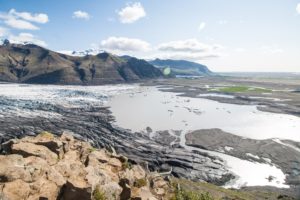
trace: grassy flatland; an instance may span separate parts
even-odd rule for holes
[[[272,90],[264,88],[255,87],[247,86],[228,86],[230,87],[215,88],[211,89],[211,91],[226,92],[230,93],[234,93],[251,92],[255,92],[259,93],[266,92],[272,92]]]
[[[172,179],[174,187],[178,187],[175,190],[175,195],[171,200],[224,200],[222,199],[231,200],[260,200],[267,199],[271,200],[272,199],[293,200],[294,198],[282,195],[276,191],[272,192],[261,190],[244,191],[240,190],[232,189],[227,189],[212,184],[201,182],[195,182],[183,179]]]
[[[199,75],[199,71],[196,69],[191,69],[193,68],[189,69],[179,69],[173,68],[172,71],[173,73],[177,75],[177,74],[180,75]]]

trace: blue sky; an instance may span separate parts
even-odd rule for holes
[[[84,50],[91,48],[101,49],[120,55],[126,54],[147,59],[158,58],[185,59],[205,64],[215,71],[291,71],[300,72],[300,0],[229,0],[225,1],[217,0],[148,0],[134,1],[112,0],[108,1],[102,0],[25,0],[0,0],[0,37],[9,39],[15,42],[29,41],[45,46],[51,50],[60,51]]]

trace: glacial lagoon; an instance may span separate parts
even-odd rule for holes
[[[49,109],[39,108],[40,103],[50,105],[54,104],[66,107],[105,106],[109,106],[113,116],[115,117],[115,125],[135,132],[144,131],[149,126],[153,131],[154,135],[156,131],[165,130],[181,130],[180,143],[184,148],[191,150],[206,151],[191,147],[185,145],[185,135],[190,131],[201,129],[219,128],[230,133],[238,135],[246,138],[261,139],[267,139],[272,138],[279,143],[285,143],[281,140],[288,139],[300,142],[300,118],[291,115],[270,113],[259,111],[255,105],[238,105],[221,103],[203,98],[194,98],[184,97],[179,94],[168,92],[162,92],[156,87],[140,86],[136,84],[129,85],[85,86],[21,85],[17,84],[0,84],[0,96],[1,100],[0,117],[5,117],[13,113],[23,117],[32,118],[40,116],[55,117],[63,117]],[[285,183],[285,176],[281,170],[272,164],[271,160],[269,164],[263,164],[240,159],[219,152],[205,151],[209,153],[220,157],[226,161],[228,169],[237,175],[237,179],[227,184],[226,187],[233,187],[261,185],[269,185],[281,187],[288,187]],[[297,148],[289,144],[285,144],[287,148]],[[274,181],[266,180],[270,176],[274,177]]]

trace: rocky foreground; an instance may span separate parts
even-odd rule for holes
[[[84,142],[76,139],[69,133],[63,133],[59,138],[47,132],[43,132],[35,137],[31,137],[27,136],[21,139],[14,139],[7,142],[2,145],[4,155],[0,155],[0,199],[3,200],[117,200],[190,200],[261,200],[266,199],[273,200],[293,200],[298,199],[291,196],[284,194],[285,192],[278,189],[274,191],[272,188],[242,188],[241,190],[227,189],[211,184],[204,182],[195,182],[184,179],[178,179],[166,174],[160,174],[156,172],[151,172],[146,168],[140,165],[134,164],[124,156],[115,153],[113,149],[109,151],[105,149],[95,149],[88,142]]]
[[[55,137],[48,132],[44,132],[35,137],[27,137],[11,140],[2,145],[6,155],[0,155],[0,200],[43,199],[53,200],[57,199],[70,200],[77,199],[84,200],[93,199],[97,200],[106,199],[147,199],[151,200],[160,199],[169,199],[171,185],[166,181],[157,173],[151,173],[144,169],[139,165],[133,165],[129,163],[127,158],[121,155],[102,149],[99,150],[92,147],[89,143],[80,141],[75,139],[71,135],[64,133],[59,137]]]

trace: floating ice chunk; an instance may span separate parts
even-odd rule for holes
[[[250,157],[257,159],[260,159],[260,157],[256,155],[254,155],[250,153],[246,153],[247,156]]]
[[[206,93],[204,94],[199,94],[198,97],[217,97],[228,98],[233,99],[236,97],[232,95],[223,94],[215,93]]]
[[[296,151],[300,152],[300,148],[297,147],[292,145],[293,144],[288,144],[281,141],[280,139],[276,138],[277,139],[273,139],[273,141],[282,145],[290,148]]]
[[[230,151],[234,149],[234,148],[229,146],[225,146],[224,148],[226,151]]]

